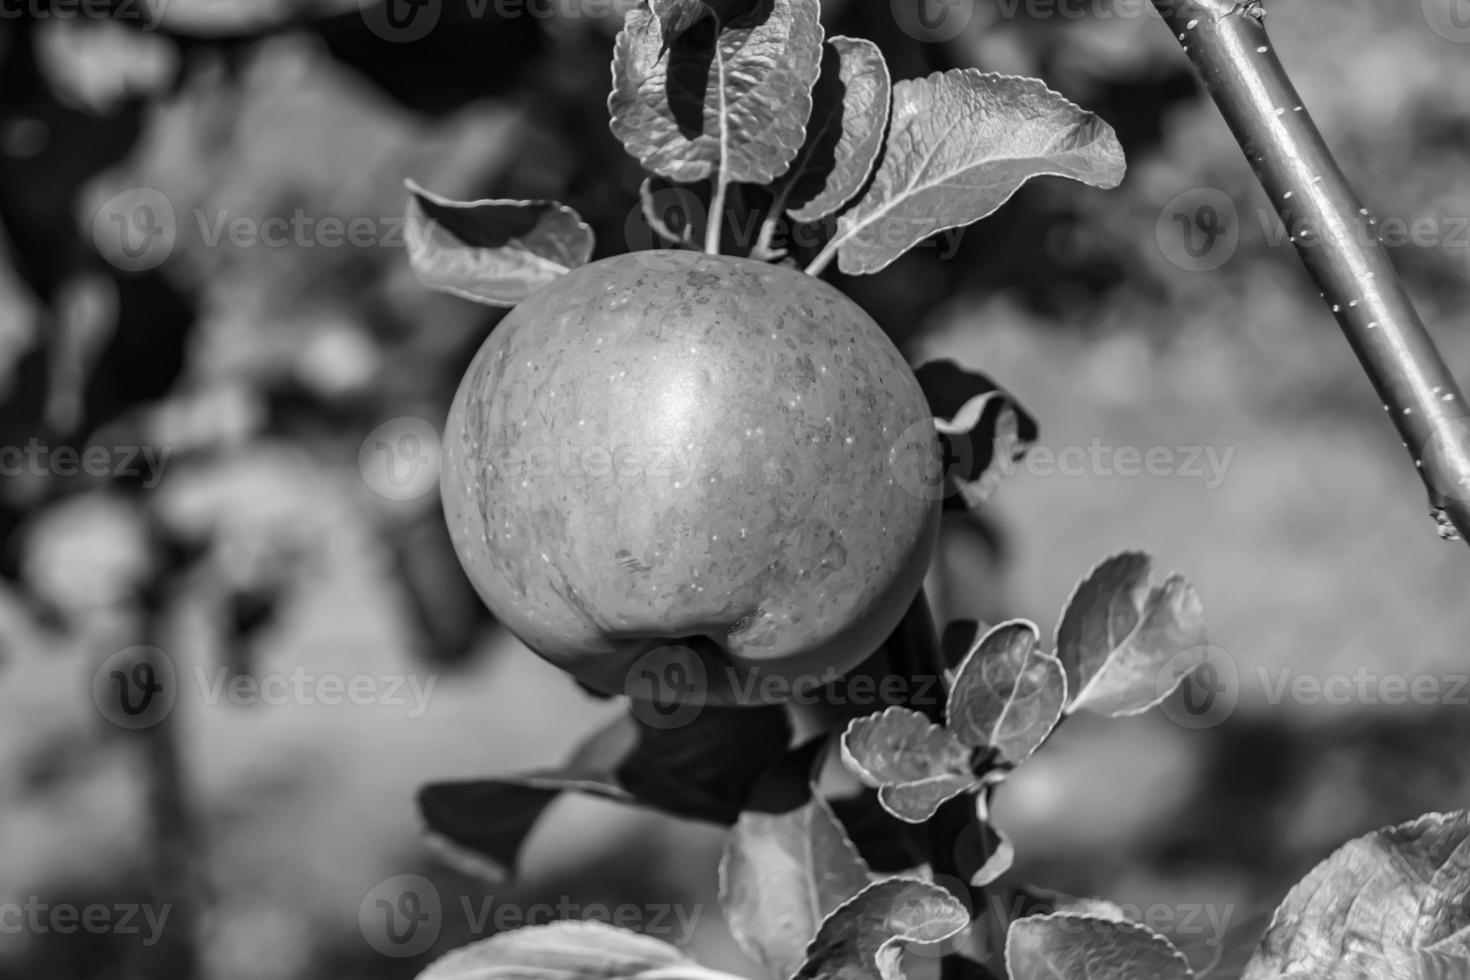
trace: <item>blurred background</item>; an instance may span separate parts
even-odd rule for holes
[[[626,924],[681,944],[707,965],[757,977],[724,930],[714,892],[721,831],[580,799],[559,801],[531,839],[520,883],[493,889],[440,864],[421,841],[412,796],[420,783],[554,763],[619,706],[590,699],[499,630],[472,594],[447,544],[434,485],[435,437],[462,369],[500,314],[420,287],[408,269],[402,234],[405,177],[450,197],[555,198],[575,207],[598,233],[598,256],[650,244],[636,196],[642,175],[605,125],[611,49],[624,0],[0,0],[0,854],[0,979],[410,977],[436,954],[501,926],[626,910]],[[1224,127],[1158,17],[1136,0],[829,0],[826,28],[878,41],[897,79],[957,66],[1038,76],[1115,127],[1130,157],[1128,181],[1108,194],[1045,179],[1029,185],[993,217],[860,281],[842,281],[915,361],[943,355],[992,374],[1036,414],[1051,461],[1023,464],[994,498],[991,535],[954,527],[935,589],[945,615],[1029,616],[1050,630],[1075,580],[1112,551],[1142,547],[1198,584],[1221,665],[1209,718],[1169,709],[1120,723],[1077,717],[998,796],[998,822],[1017,844],[1016,878],[1051,888],[1190,919],[1206,954],[1257,934],[1287,886],[1344,840],[1387,823],[1470,804],[1466,547],[1437,539],[1415,471]],[[1462,0],[1300,0],[1267,5],[1274,41],[1459,377],[1470,380],[1470,26]],[[138,666],[180,678],[170,703],[122,710],[111,685]],[[383,932],[380,902],[434,924],[408,945]],[[1429,678],[1406,703],[1383,680]]]

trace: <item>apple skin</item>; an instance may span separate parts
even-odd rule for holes
[[[500,322],[474,357],[457,392],[445,431],[441,495],[455,551],[478,593],[501,622],[531,649],[598,691],[667,700],[669,688],[647,668],[670,672],[676,700],[726,704],[775,702],[834,679],[869,656],[893,629],[921,586],[939,531],[940,500],[915,488],[914,472],[937,472],[939,449],[925,397],[904,358],[868,315],[838,290],[797,270],[750,260],[685,251],[642,251],[582,266],[533,293]]]

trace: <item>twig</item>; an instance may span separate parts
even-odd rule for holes
[[[1408,297],[1380,241],[1359,232],[1375,222],[1353,192],[1287,76],[1268,39],[1259,0],[1153,0],[1156,7],[1188,55],[1245,154],[1308,268],[1393,420],[1423,480],[1442,535],[1470,539],[1470,425],[1462,395]]]
[[[945,660],[925,590],[921,588],[887,643],[896,669],[912,678],[945,677]],[[930,867],[934,875],[955,879],[968,891],[972,904],[976,891],[969,884],[973,868],[961,867],[958,844],[967,833],[981,833],[974,801],[969,794],[962,794],[941,805],[926,825]],[[964,975],[962,964],[953,956],[945,956],[941,964],[941,980],[960,980]],[[939,699],[931,699],[928,703],[909,705],[937,723],[943,721],[943,706]],[[911,690],[929,690],[931,685],[913,685]]]

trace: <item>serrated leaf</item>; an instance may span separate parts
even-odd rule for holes
[[[879,789],[879,802],[894,816],[911,823],[920,823],[932,817],[942,803],[981,784],[973,768],[974,753],[943,726],[931,722],[920,712],[895,706],[883,712],[851,721],[841,739],[843,761],[865,784]]]
[[[887,65],[878,46],[864,39],[836,36],[824,43],[819,76],[812,93],[813,107],[807,125],[806,138],[788,170],[771,189],[785,211],[796,221],[812,222],[836,212],[864,187],[882,146],[891,102],[891,85]]]
[[[805,804],[786,813],[772,814],[748,811],[741,815],[727,840],[720,865],[720,900],[733,936],[742,949],[776,977],[788,977],[800,967],[807,945],[814,937],[824,917],[864,888],[869,882],[866,865],[826,802],[816,795]]]
[[[876,977],[886,980],[902,980],[899,943],[935,943],[956,934],[970,922],[966,908],[944,888],[915,878],[894,877],[875,882],[830,914],[822,924],[793,980],[859,980]]]
[[[1071,700],[1067,713],[1084,709],[1113,718],[1141,713],[1165,700],[1206,657],[1202,606],[1195,590],[1181,575],[1171,575],[1161,586],[1150,587],[1151,557],[1140,552],[1124,552],[1106,559],[1076,586],[1056,630],[1056,655],[1066,671]]]
[[[1014,619],[992,628],[977,642],[961,664],[949,696],[946,712],[946,726],[964,743],[978,748],[995,747],[1001,760],[1014,765],[1024,760],[1046,739],[1060,719],[1067,697],[1066,675],[1059,660],[1038,649],[1039,632],[1033,623]]]
[[[870,188],[851,210],[842,215],[829,248],[836,248],[841,271],[848,274],[876,273],[918,242],[942,230],[970,224],[997,210],[1027,179],[1046,175],[1068,177],[1096,187],[1111,188],[1121,182],[1125,167],[1122,150],[1111,128],[1096,116],[1081,109],[1036,80],[963,69],[894,83],[891,125],[886,147]]]
[[[418,980],[484,980],[491,977],[504,977],[519,980],[620,980],[648,970],[698,966],[695,962],[668,943],[597,921],[566,921],[511,930],[455,950],[438,959],[418,974]]]
[[[666,38],[659,17],[646,6],[630,11],[616,40],[613,63],[613,89],[608,101],[612,129],[627,151],[647,169],[677,182],[690,183],[720,175],[724,181],[766,184],[786,170],[804,140],[806,122],[812,107],[812,91],[820,66],[822,35],[819,0],[765,0],[719,24],[714,18],[699,19],[674,38]]]
[[[492,306],[513,307],[533,291],[589,260],[595,242],[590,228],[573,209],[553,201],[485,200],[462,202],[432,194],[410,181],[405,184],[410,192],[407,214],[406,241],[411,268],[422,285]]]
[[[1000,481],[1036,442],[1039,432],[1036,421],[1012,396],[984,374],[970,370],[948,359],[926,362],[914,372],[934,416],[943,447],[946,507],[953,500],[974,512],[983,505]]]
[[[1195,976],[1186,959],[1167,939],[1139,923],[1111,918],[1064,914],[1053,914],[1019,919],[1011,924],[1006,941],[1006,963],[1010,980],[1153,980],[1191,980]]]
[[[1368,976],[1410,980],[1465,976],[1470,967],[1470,813],[1462,811],[1448,814],[1432,814],[1352,840],[1322,862],[1287,893],[1241,980],[1310,977],[1314,980],[1346,980]],[[1431,973],[1447,962],[1455,968],[1448,974]]]
[[[650,0],[650,8],[659,21],[663,37],[671,43],[696,23],[705,18],[714,16],[714,10],[702,0]]]

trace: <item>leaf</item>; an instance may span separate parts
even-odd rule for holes
[[[1124,552],[1104,560],[1075,588],[1056,630],[1056,655],[1064,667],[1072,697],[1067,713],[1083,709],[1111,717],[1139,714],[1166,699],[1206,657],[1202,605],[1193,586],[1178,574],[1171,575],[1160,587],[1149,587],[1151,557],[1141,552]]]
[[[720,900],[732,933],[740,947],[777,977],[789,977],[800,966],[807,944],[813,939],[824,917],[868,885],[868,869],[825,800],[816,795],[800,807],[781,814],[747,812],[741,815],[727,840],[720,866]]]
[[[645,168],[677,182],[689,183],[719,175],[723,181],[765,184],[786,170],[804,140],[821,53],[820,0],[763,0],[720,24],[710,17],[695,22],[676,38],[666,39],[659,17],[646,6],[630,11],[615,44],[609,111],[613,133]]]
[[[496,884],[514,878],[516,858],[543,811],[564,791],[570,790],[630,803],[634,800],[613,774],[619,760],[627,754],[637,736],[637,724],[631,715],[621,715],[584,739],[565,767],[487,779],[432,783],[420,787],[416,804],[429,836],[429,844],[453,867]]]
[[[647,970],[696,967],[695,962],[669,943],[590,920],[559,922],[510,930],[458,949],[439,958],[418,974],[418,980],[484,980],[497,976],[526,980],[619,980]]]
[[[437,196],[409,181],[406,239],[411,268],[424,286],[488,305],[505,307],[514,306],[533,291],[589,260],[594,244],[592,232],[573,209],[552,201],[486,200],[463,202]]]
[[[941,438],[945,468],[941,492],[948,506],[951,499],[974,511],[983,505],[1000,481],[1034,444],[1039,432],[1036,421],[1015,399],[986,376],[946,359],[928,362],[916,369],[916,376],[924,392]]]
[[[1020,918],[1011,924],[1006,941],[1006,963],[1010,980],[1153,980],[1191,980],[1195,976],[1187,961],[1167,939],[1139,923],[1107,917],[1061,914]]]
[[[644,179],[640,186],[640,211],[644,227],[635,226],[630,219],[628,230],[630,250],[669,248],[693,248],[696,241],[702,241],[707,216],[708,206],[694,187],[676,184],[655,175]]]
[[[1413,978],[1465,976],[1470,965],[1470,813],[1462,811],[1446,814],[1432,813],[1394,827],[1386,828],[1349,842],[1313,869],[1285,897],[1244,973],[1243,980],[1308,977],[1314,980],[1345,980],[1362,977]],[[1431,972],[1453,962],[1450,973]]]
[[[884,980],[902,980],[899,942],[934,943],[950,937],[967,927],[970,918],[964,906],[944,888],[915,878],[892,877],[873,883],[829,915],[822,924],[793,980],[862,980],[878,976]]]
[[[781,706],[742,708],[706,706],[687,724],[667,730],[646,725],[632,715],[621,716],[586,739],[566,767],[466,781],[433,783],[420,788],[418,806],[434,845],[453,865],[497,883],[514,876],[516,855],[544,810],[562,791],[575,791],[654,809],[679,817],[729,825],[737,820],[762,775],[785,753],[791,737],[790,721]]]
[[[650,8],[658,19],[663,37],[671,43],[696,23],[705,18],[714,16],[714,11],[702,0],[650,0]]]
[[[659,728],[639,723],[637,742],[615,770],[620,783],[643,804],[680,817],[730,825],[737,820],[763,774],[786,753],[793,737],[789,718],[783,706],[736,707],[705,705],[690,722],[674,728]]]
[[[863,188],[882,147],[891,102],[891,85],[887,65],[878,46],[864,39],[836,36],[824,43],[819,76],[812,93],[813,107],[806,129],[806,138],[794,161],[772,190],[793,220],[810,223],[836,212]]]
[[[969,882],[972,887],[983,887],[992,883],[1013,866],[1015,857],[1014,844],[991,821],[988,798],[989,788],[976,796],[976,811],[979,822],[979,829],[987,849],[986,857],[972,874]]]
[[[882,806],[874,789],[865,788],[855,796],[830,800],[831,807],[872,872],[886,874],[909,871],[924,863],[927,858],[927,839],[921,826],[900,820]]]
[[[571,790],[628,803],[635,801],[608,773],[579,774],[565,770],[548,770],[489,779],[431,783],[419,788],[417,807],[430,835],[430,844],[447,863],[466,873],[497,884],[514,878],[517,855],[544,810],[564,791]]]
[[[1085,112],[1035,79],[956,69],[894,84],[891,125],[885,151],[868,192],[839,219],[836,234],[828,247],[837,249],[840,270],[848,274],[874,273],[887,266],[915,244],[939,231],[972,223],[997,210],[1027,179],[1047,175],[1068,177],[1102,189],[1118,186],[1125,170],[1122,150],[1111,128],[1092,113]]]
[[[930,722],[922,713],[894,705],[883,712],[851,721],[841,737],[842,756],[849,769],[868,785],[879,789],[879,802],[895,816],[912,824],[928,820],[943,802],[981,784],[973,767],[974,752],[942,726]]]
[[[1059,660],[1038,650],[1039,631],[1033,623],[1014,619],[992,628],[979,640],[961,664],[945,710],[948,729],[966,744],[978,748],[995,747],[1002,761],[1015,765],[1024,760],[1046,739],[1060,719],[1067,697],[1066,675]]]

